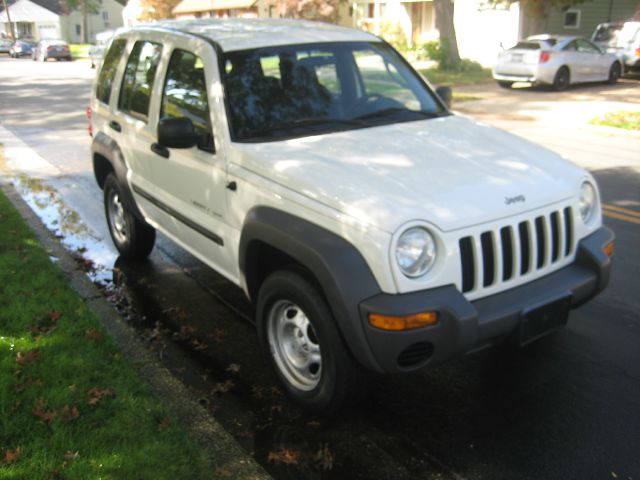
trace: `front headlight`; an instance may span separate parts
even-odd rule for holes
[[[582,219],[584,223],[588,223],[593,216],[594,212],[596,208],[597,198],[596,190],[592,184],[588,182],[584,182],[581,186],[580,195],[579,208]]]
[[[395,255],[397,263],[403,274],[410,278],[414,278],[422,276],[431,268],[435,261],[437,252],[435,239],[427,230],[421,227],[413,227],[408,229],[400,235],[396,244]]]

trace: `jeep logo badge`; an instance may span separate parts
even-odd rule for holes
[[[505,197],[505,204],[508,205],[519,202],[525,203],[525,196],[523,195],[517,195],[519,196],[509,197]]]

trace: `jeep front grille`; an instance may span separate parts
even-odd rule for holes
[[[547,214],[515,224],[506,225],[498,229],[486,231],[480,234],[461,238],[459,243],[462,271],[462,289],[464,293],[506,282],[517,277],[521,277],[550,266],[572,254],[573,242],[572,212],[570,206]]]

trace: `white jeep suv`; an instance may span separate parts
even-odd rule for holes
[[[565,324],[571,309],[598,294],[608,283],[614,235],[602,226],[598,191],[590,174],[540,146],[450,112],[446,104],[391,46],[370,33],[318,23],[229,19],[164,22],[123,31],[111,40],[95,84],[90,106],[94,173],[104,195],[106,216],[113,241],[124,257],[143,258],[152,250],[157,229],[242,288],[255,304],[258,336],[288,395],[315,412],[332,412],[363,394],[362,372],[408,372],[507,340],[523,345]]]

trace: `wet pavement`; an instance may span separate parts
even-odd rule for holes
[[[87,141],[70,138],[52,153],[50,143],[43,147],[34,132],[45,130],[30,113],[28,126],[6,114],[18,109],[5,99],[0,101],[0,121],[55,166],[58,172],[42,179],[17,175],[12,178],[22,195],[71,251],[75,251],[106,295],[150,348],[227,430],[277,479],[418,479],[605,478],[640,479],[640,329],[638,287],[640,233],[637,223],[608,219],[618,236],[616,266],[610,289],[594,301],[572,313],[568,328],[521,351],[502,348],[484,351],[430,370],[405,376],[372,378],[372,388],[360,405],[330,420],[309,416],[285,399],[259,350],[252,319],[252,307],[238,289],[161,235],[148,262],[130,263],[117,258],[101,218],[101,191],[91,184],[90,163],[79,156]],[[620,165],[595,171],[606,202],[640,211],[640,166],[629,160]],[[80,94],[70,105],[61,128],[47,135],[55,139],[85,126]],[[63,82],[55,82],[37,87],[55,90]],[[58,68],[54,73],[62,78],[65,72]],[[42,75],[35,70],[26,74]]]

